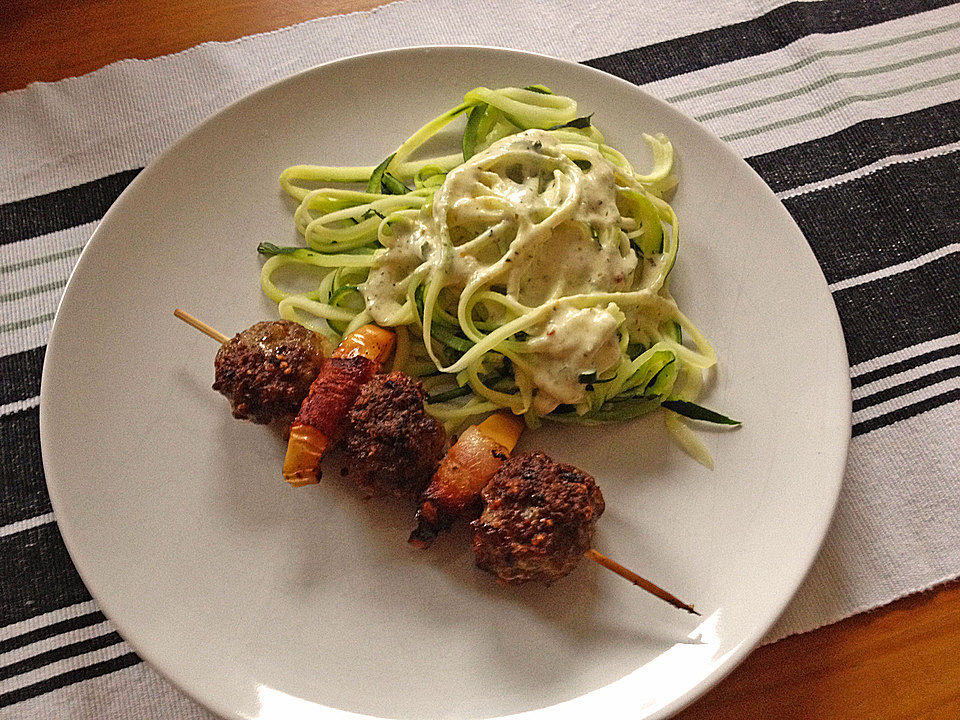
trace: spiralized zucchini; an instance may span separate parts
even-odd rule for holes
[[[261,243],[260,252],[271,256],[263,266],[260,285],[284,318],[296,320],[321,334],[332,346],[346,333],[371,320],[396,329],[400,341],[393,366],[421,379],[430,391],[428,410],[453,430],[495,409],[508,408],[535,427],[543,418],[568,423],[598,423],[635,418],[658,409],[665,399],[680,408],[692,406],[701,385],[701,373],[718,360],[708,340],[678,309],[668,289],[680,241],[678,218],[666,199],[677,184],[672,144],[662,135],[643,135],[655,158],[651,170],[638,174],[623,155],[608,145],[589,117],[578,117],[576,102],[539,86],[524,88],[476,88],[465,95],[463,102],[424,125],[376,167],[292,166],[281,173],[280,186],[299,203],[293,218],[308,247],[287,249]],[[446,156],[411,159],[426,142],[463,115],[462,152]],[[671,410],[669,424],[676,434],[679,421]]]

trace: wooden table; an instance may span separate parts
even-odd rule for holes
[[[904,599],[882,609],[758,649],[723,682],[678,717],[684,720],[827,720],[840,719],[916,720],[922,718],[953,720],[960,718],[960,581]],[[13,0],[7,3],[0,24],[0,91],[19,88],[36,80],[52,81],[88,72],[121,58],[147,58],[178,51],[209,40],[228,40],[321,16],[372,8],[382,3],[378,0],[151,0]]]

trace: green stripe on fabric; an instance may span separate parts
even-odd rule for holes
[[[4,274],[17,271],[31,267],[78,255],[82,252],[82,246],[53,253],[43,256],[5,265],[0,265],[0,274]]]
[[[63,288],[66,284],[67,280],[56,280],[29,288],[23,289],[8,293],[0,294],[0,302],[9,302],[36,295],[52,290]]]
[[[55,313],[48,313],[40,316],[16,321],[0,325],[0,333],[3,333],[18,330],[37,325],[51,320],[55,317]]]
[[[779,68],[703,87],[666,98],[666,102],[678,102],[707,95],[785,74],[805,67],[819,60],[830,57],[841,57],[893,46],[914,40],[932,36],[960,28],[960,21],[934,28],[851,48],[819,51],[801,60]]]
[[[702,122],[760,107],[806,94],[840,80],[876,75],[901,69],[929,61],[960,53],[960,47],[955,47],[885,65],[846,72],[834,73],[823,77],[805,86],[790,91],[694,116],[697,120]]]
[[[868,94],[848,96],[824,107],[792,118],[781,120],[756,127],[721,136],[723,141],[732,141],[755,136],[774,129],[788,127],[810,119],[821,117],[853,103],[890,98],[916,90],[938,86],[955,80],[960,79],[960,73],[953,73],[949,75],[882,92]]]

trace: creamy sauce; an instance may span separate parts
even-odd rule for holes
[[[396,320],[407,298],[407,288],[411,274],[424,263],[425,255],[429,242],[422,224],[410,222],[399,222],[392,225],[390,235],[383,238],[385,250],[381,251],[366,280],[360,287],[368,308],[374,318],[379,324],[387,326],[396,324]]]
[[[575,309],[561,307],[553,312],[540,334],[531,338],[529,344],[534,354],[537,369],[534,378],[539,391],[533,401],[534,408],[541,413],[548,413],[561,403],[575,403],[582,399],[585,392],[585,384],[580,381],[580,375],[591,370],[603,371],[617,363],[620,354],[616,331],[620,322],[611,312],[595,308]]]
[[[625,317],[616,307],[575,309],[561,298],[586,293],[634,290],[640,274],[637,255],[621,227],[622,220],[617,207],[614,167],[595,150],[578,145],[578,163],[562,152],[556,135],[542,130],[530,130],[501,140],[452,171],[416,221],[394,224],[386,250],[381,252],[361,290],[374,320],[389,325],[404,304],[411,272],[428,272],[443,262],[446,285],[457,291],[490,288],[530,308],[559,300],[545,321],[528,330],[526,359],[533,369],[532,381],[537,390],[534,407],[543,414],[561,403],[575,404],[585,399],[585,386],[578,378],[584,372],[602,373],[615,365],[619,359],[618,331]]]

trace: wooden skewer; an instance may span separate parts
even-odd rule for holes
[[[684,610],[695,615],[700,615],[693,606],[684,603],[670,593],[594,549],[590,549],[585,552],[585,556],[607,569],[619,575],[633,584],[667,602],[674,607]],[[222,344],[228,343],[230,338],[193,316],[177,308],[173,315]]]
[[[692,614],[700,616],[693,606],[682,602],[675,596],[594,549],[589,549],[583,554],[588,558],[619,575],[633,584],[667,602],[674,607],[684,610]]]
[[[230,338],[208,325],[204,323],[195,317],[177,308],[174,311],[174,315],[178,318],[202,332],[222,344],[229,342]]]

